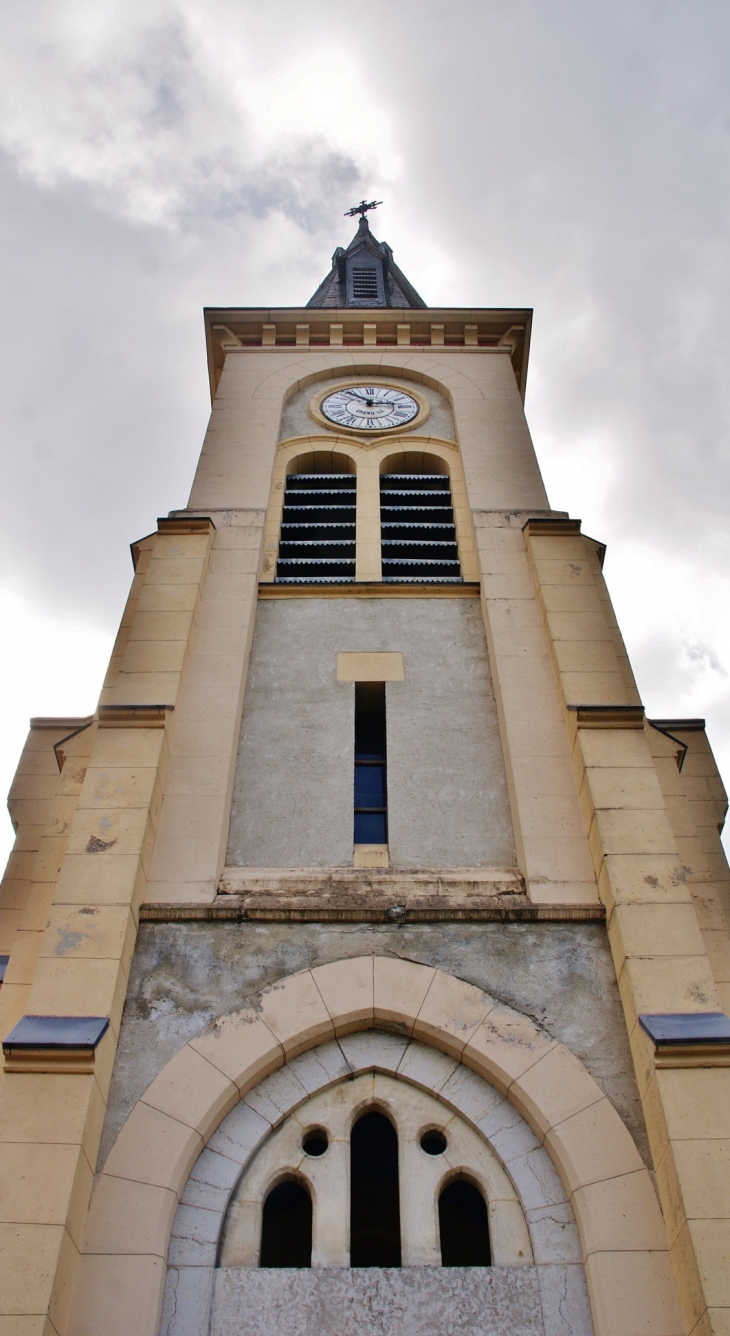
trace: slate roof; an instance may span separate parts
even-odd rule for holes
[[[413,308],[426,309],[426,304],[393,260],[391,248],[384,242],[378,242],[371,232],[365,215],[360,220],[357,232],[346,250],[339,246],[332,257],[332,269],[306,305],[310,308],[343,308],[349,306],[365,307],[369,306],[406,309]],[[381,270],[384,300],[370,301],[348,299],[348,285],[346,279],[348,265],[364,252],[375,258]]]

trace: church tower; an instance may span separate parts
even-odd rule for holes
[[[605,547],[547,499],[523,409],[531,329],[530,310],[429,308],[370,229],[364,200],[356,233],[306,307],[205,311],[212,412],[188,504],[132,545],[134,580],[97,710],[89,718],[34,718],[9,800],[17,837],[0,898],[2,1074],[0,1104],[0,1336],[478,1336],[728,1336],[730,1324],[730,880],[719,838],[727,802],[701,719],[647,719],[601,572]]]

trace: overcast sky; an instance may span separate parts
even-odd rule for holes
[[[323,0],[6,0],[0,9],[0,159],[2,282],[0,429],[4,484],[0,613],[9,635],[0,664],[0,791],[9,786],[30,715],[91,713],[131,578],[128,543],[154,529],[156,517],[185,504],[209,411],[202,305],[304,304],[355,229],[341,214],[364,194],[384,200],[372,225],[429,305],[535,307],[527,412],[552,505],[583,519],[584,531],[609,544],[605,570],[647,710],[653,716],[705,716],[716,755],[730,780],[729,482],[730,222],[730,5],[714,0],[370,0],[366,6]],[[12,840],[5,821],[1,853]]]

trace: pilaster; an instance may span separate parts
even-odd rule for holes
[[[727,1332],[730,1315],[730,1281],[727,1263],[730,1225],[730,1068],[721,1066],[656,1066],[654,1048],[638,1020],[641,1013],[708,1013],[722,1008],[647,735],[642,707],[622,659],[620,636],[603,591],[595,544],[581,536],[579,522],[534,521],[525,526],[526,543],[556,671],[600,895],[606,907],[608,931],[644,1111],[672,1259],[688,1332]]]
[[[519,864],[531,899],[536,903],[565,904],[598,904],[595,875],[587,846],[574,772],[542,614],[527,558],[522,530],[525,516],[518,513],[474,511],[474,521],[481,574],[484,617],[504,750]]]
[[[187,664],[187,649],[206,572],[213,525],[207,518],[161,523],[127,631],[107,703],[100,706],[98,722],[74,813],[69,820],[68,843],[51,902],[26,1005],[28,1015],[109,1018],[109,1026],[96,1049],[88,1076],[49,1058],[47,1070],[6,1070],[0,1100],[0,1165],[15,1189],[0,1193],[0,1238],[4,1267],[0,1313],[14,1328],[65,1333],[137,927],[139,906],[145,890],[167,766],[175,708]]]

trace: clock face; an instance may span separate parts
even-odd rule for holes
[[[356,386],[335,391],[324,399],[320,406],[320,410],[328,420],[341,426],[363,431],[376,431],[403,426],[412,421],[419,413],[419,404],[409,395],[397,389],[373,386]]]

